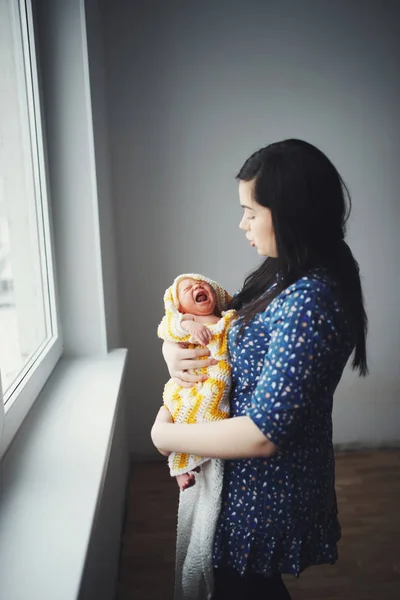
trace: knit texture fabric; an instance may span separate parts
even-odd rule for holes
[[[179,501],[176,551],[176,563],[174,600],[211,600],[214,586],[213,578],[212,555],[216,526],[221,506],[224,465],[224,461],[217,459],[213,459],[204,464],[201,468],[200,473],[196,474],[196,484],[180,493]]]

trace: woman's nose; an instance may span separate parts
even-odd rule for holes
[[[246,229],[246,223],[244,217],[242,217],[241,222],[240,220],[239,227],[240,229],[245,231]]]

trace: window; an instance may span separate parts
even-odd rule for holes
[[[55,365],[61,354],[62,348],[58,324],[51,238],[51,222],[47,194],[45,160],[41,123],[41,116],[32,13],[30,0],[0,0],[0,369],[2,397],[0,413],[4,431],[0,443],[0,456],[5,450]],[[2,429],[0,421],[0,437]]]

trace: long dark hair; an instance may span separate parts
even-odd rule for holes
[[[259,312],[263,311],[274,298],[295,281],[313,269],[320,268],[328,272],[336,283],[340,298],[354,332],[355,348],[352,365],[362,376],[368,373],[366,351],[367,321],[358,264],[345,240],[346,223],[351,210],[351,199],[348,189],[331,161],[319,149],[308,143],[294,138],[264,147],[250,156],[237,175],[237,179],[248,182],[254,180],[254,199],[259,205],[270,208],[276,241],[278,258],[268,258],[252,273],[246,278],[242,289],[231,301],[230,308],[236,308],[242,318],[242,326],[247,323]]]

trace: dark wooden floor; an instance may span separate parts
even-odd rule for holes
[[[334,566],[321,566],[308,569],[298,579],[288,576],[285,580],[294,600],[400,600],[400,450],[379,450],[381,451],[343,453],[337,455],[337,490],[342,531],[342,539],[339,546],[340,559]],[[119,593],[118,600],[172,600],[176,517],[178,490],[175,481],[171,479],[164,463],[133,464],[121,555]]]

